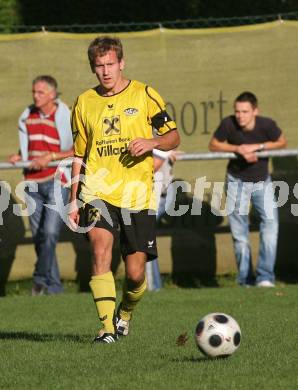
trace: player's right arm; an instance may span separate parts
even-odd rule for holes
[[[209,143],[209,150],[213,152],[231,152],[238,153],[238,151],[239,145],[235,145],[231,144],[226,141],[219,141],[216,137],[212,137],[211,141]]]
[[[22,159],[20,153],[16,154],[13,154],[8,157],[8,162],[14,164]]]
[[[73,230],[76,230],[78,226],[79,222],[79,208],[77,202],[79,183],[80,173],[82,168],[83,158],[75,157],[72,164],[71,181],[70,207],[68,212],[69,222]]]
[[[219,141],[216,137],[212,137],[212,138],[209,144],[209,150],[213,152],[230,152],[235,153],[242,156],[247,162],[251,163],[255,162],[259,159],[258,158],[255,152],[259,149],[259,144],[245,145],[246,144],[241,145],[237,145],[231,144],[226,141]]]
[[[80,178],[81,168],[82,170],[83,159],[86,153],[87,143],[87,136],[85,127],[84,123],[84,119],[81,111],[79,98],[77,100],[72,111],[71,120],[71,124],[73,136],[74,148],[74,157],[72,165],[71,182],[71,187],[70,208],[68,213],[69,217],[69,221],[71,226],[74,230],[77,228],[79,221],[79,209],[77,201],[78,197],[78,193]]]

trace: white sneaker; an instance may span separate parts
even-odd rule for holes
[[[41,285],[37,284],[33,284],[31,292],[32,297],[33,296],[37,296],[44,295],[45,293],[45,287]]]
[[[257,283],[257,287],[268,287],[266,288],[270,287],[269,288],[275,287],[275,284],[272,282],[268,280],[265,280],[261,281]]]

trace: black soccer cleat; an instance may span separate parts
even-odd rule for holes
[[[93,343],[105,343],[107,344],[114,343],[119,340],[118,334],[108,333],[100,333],[99,335],[94,338]]]

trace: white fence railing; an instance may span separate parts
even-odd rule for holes
[[[233,153],[219,152],[210,152],[208,153],[185,153],[177,155],[177,161],[186,161],[209,160],[233,159],[237,158],[237,155]],[[261,158],[274,157],[281,157],[298,156],[298,149],[283,149],[281,150],[276,150],[257,152],[257,156]],[[0,169],[5,170],[17,169],[21,169],[28,168],[31,162],[29,161],[22,161],[14,164],[6,162],[0,162]],[[58,165],[63,166],[67,166],[71,165],[72,159],[69,158],[65,161],[54,161],[49,163],[48,166],[54,167]]]

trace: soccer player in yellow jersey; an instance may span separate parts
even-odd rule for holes
[[[165,103],[155,90],[135,80],[128,80],[123,75],[124,64],[122,44],[119,39],[105,36],[94,39],[89,46],[88,55],[91,69],[99,81],[99,85],[81,94],[74,105],[72,115],[72,127],[74,140],[75,158],[72,167],[72,177],[77,178],[81,173],[80,180],[73,180],[71,195],[72,207],[69,213],[70,224],[75,228],[80,224],[89,227],[88,235],[91,243],[93,258],[93,274],[90,285],[101,324],[101,329],[93,341],[100,343],[114,343],[120,335],[127,336],[133,309],[146,291],[145,263],[157,257],[155,223],[155,208],[153,192],[153,149],[168,150],[178,147],[180,141],[175,122],[170,118],[165,109]],[[121,253],[125,263],[125,271],[126,275],[121,302],[116,313],[116,297],[115,284],[111,268],[113,241],[119,234]],[[83,200],[83,212],[79,213],[77,199]],[[157,135],[153,136],[153,128],[157,131]]]

